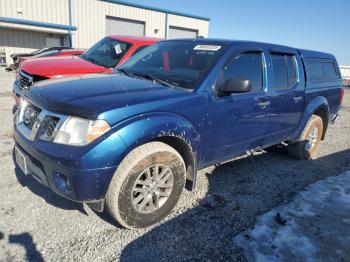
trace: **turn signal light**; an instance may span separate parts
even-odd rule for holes
[[[110,130],[111,128],[107,122],[103,120],[95,120],[89,128],[88,132],[86,136],[87,141],[91,142]]]

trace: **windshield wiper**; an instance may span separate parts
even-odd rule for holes
[[[172,87],[174,87],[174,85],[163,79],[157,77],[148,73],[140,73],[136,72],[138,73],[132,73],[143,78],[151,80],[154,82],[161,84],[165,86]]]
[[[174,87],[174,85],[165,80],[159,78],[152,75],[148,73],[134,72],[128,71],[122,68],[118,68],[117,70],[122,73],[129,76],[134,77],[136,77],[150,80],[157,83],[161,84],[165,86],[172,87]]]

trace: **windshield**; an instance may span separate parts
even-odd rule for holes
[[[95,64],[108,68],[112,68],[116,66],[123,57],[132,44],[124,42],[107,37],[101,40],[94,45],[84,53],[81,57],[86,60]]]
[[[196,41],[180,41],[166,41],[157,43],[146,48],[133,56],[118,69],[124,73],[129,73],[130,75],[145,76],[155,78],[159,80],[165,81],[170,84],[189,89],[195,89],[218,59],[226,48],[221,44],[200,44]]]

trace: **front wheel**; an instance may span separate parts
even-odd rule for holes
[[[313,159],[317,158],[318,151],[323,132],[323,121],[321,117],[314,115],[313,114],[305,127],[299,139],[295,142],[291,143],[288,147],[288,151],[290,155],[298,159],[306,160]]]
[[[152,142],[143,145],[135,149],[128,154],[120,164],[116,172],[113,177],[106,196],[106,202],[107,208],[112,217],[116,220],[123,226],[130,229],[137,228],[143,228],[158,222],[171,212],[180,198],[185,182],[185,173],[186,173],[184,161],[176,150],[166,144],[159,142]]]

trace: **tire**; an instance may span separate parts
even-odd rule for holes
[[[129,229],[144,228],[152,225],[160,221],[171,212],[177,203],[183,190],[185,183],[186,168],[182,158],[176,150],[164,143],[158,142],[150,142],[139,147],[131,151],[122,161],[116,171],[109,186],[106,196],[106,206],[108,211],[117,222],[124,227]],[[155,184],[158,178],[158,186],[152,185],[150,181]],[[159,179],[164,171],[165,173],[162,179]],[[146,205],[144,201],[148,201]]]
[[[318,152],[319,147],[323,132],[323,121],[321,117],[314,115],[312,116],[306,125],[299,139],[288,146],[288,151],[291,156],[303,160],[309,160],[317,158]],[[312,134],[314,128],[317,128],[317,135],[314,135],[314,141],[312,144],[309,139]]]

